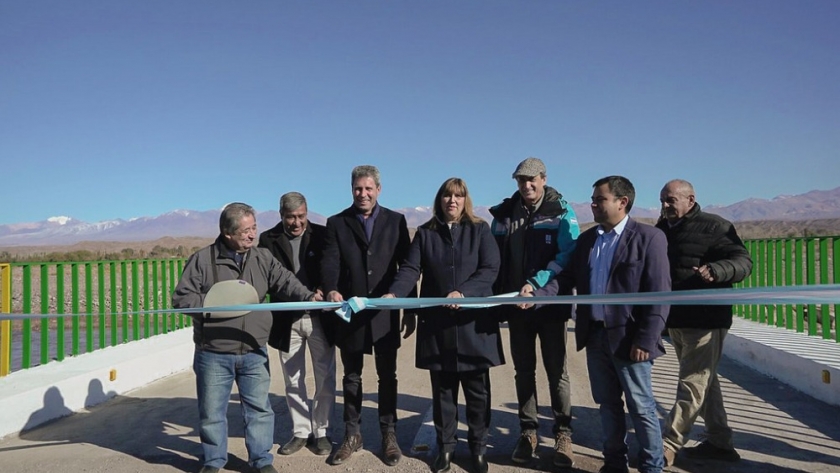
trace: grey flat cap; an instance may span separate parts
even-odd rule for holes
[[[546,168],[544,164],[540,159],[533,157],[529,157],[519,163],[512,176],[514,179],[520,176],[533,177],[540,175],[546,175]]]

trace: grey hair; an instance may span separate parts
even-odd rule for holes
[[[248,215],[256,217],[256,214],[254,208],[246,204],[238,202],[234,202],[227,205],[222,211],[219,222],[220,232],[224,235],[235,235],[240,229],[240,222],[242,218]]]
[[[307,205],[306,198],[301,193],[292,191],[284,194],[280,198],[279,204],[280,208],[279,210],[282,216],[287,213],[295,211],[303,205]]]
[[[353,168],[351,175],[351,186],[355,183],[358,178],[368,177],[372,178],[376,186],[380,188],[380,173],[377,167],[370,165],[361,165]]]
[[[682,179],[672,179],[666,183],[663,189],[668,187],[672,185],[679,189],[679,192],[686,196],[695,196],[695,191],[693,185],[689,181]]]

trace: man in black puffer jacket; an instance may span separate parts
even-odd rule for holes
[[[706,440],[697,446],[684,449],[687,457],[735,461],[741,459],[732,442],[732,431],[728,425],[716,368],[722,353],[723,341],[732,323],[732,305],[673,305],[667,323],[667,328],[679,362],[679,376],[676,401],[669,415],[663,435],[666,466],[673,464],[677,452],[682,448],[697,417],[702,416],[705,422]],[[753,266],[750,255],[730,222],[716,215],[703,212],[696,200],[693,186],[687,181],[678,179],[667,182],[660,194],[662,216],[656,226],[666,233],[673,291],[721,288],[729,288],[749,275]]]

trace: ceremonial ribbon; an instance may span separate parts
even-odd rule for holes
[[[512,293],[489,297],[441,298],[377,298],[353,297],[343,302],[283,302],[195,308],[167,309],[112,313],[108,315],[149,315],[179,313],[190,314],[233,311],[275,311],[332,310],[348,322],[353,314],[366,310],[377,310],[418,309],[455,304],[464,309],[474,309],[505,305],[534,304],[542,306],[547,305],[589,304],[596,305],[756,305],[809,305],[840,304],[840,284],[829,285],[787,286],[729,289],[715,289],[680,291],[648,292],[620,294],[529,297],[520,297]],[[17,320],[62,317],[87,314],[20,314],[0,313],[0,320]]]

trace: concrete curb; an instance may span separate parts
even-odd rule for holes
[[[764,325],[736,318],[724,344],[724,355],[758,372],[782,382],[814,398],[835,406],[840,406],[840,345],[834,341],[827,340],[781,328]]]
[[[19,371],[0,379],[0,438],[19,432],[97,404],[188,368],[192,365],[194,347],[191,327],[170,333],[113,347],[109,347],[31,369]]]

